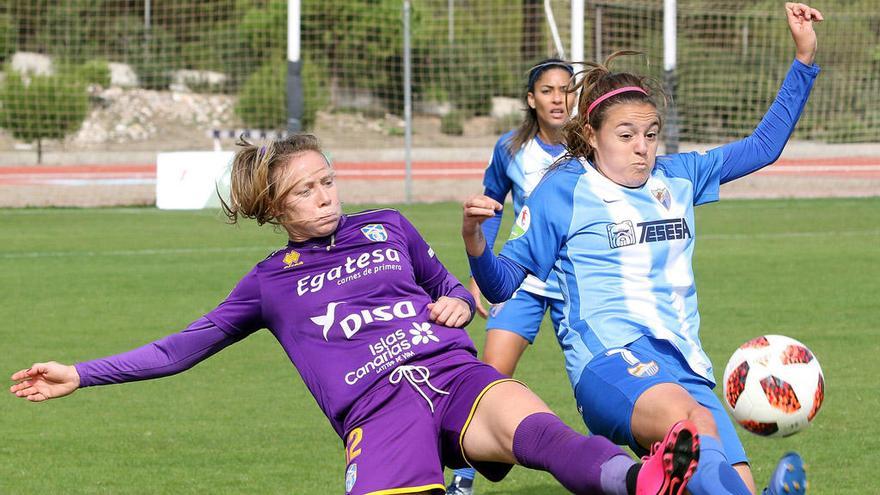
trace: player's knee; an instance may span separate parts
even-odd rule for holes
[[[698,433],[702,435],[709,435],[714,437],[718,437],[718,432],[714,417],[710,410],[696,403],[694,406],[689,408],[687,412],[687,419],[691,421],[696,425]]]
[[[483,361],[497,370],[498,372],[507,376],[513,376],[516,366],[517,360],[508,355],[487,352],[483,357]]]

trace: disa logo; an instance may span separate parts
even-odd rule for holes
[[[339,326],[347,339],[351,339],[363,326],[378,321],[390,321],[397,318],[410,318],[417,315],[412,301],[400,301],[392,306],[385,305],[369,309],[363,309],[348,315],[339,321]],[[323,338],[328,342],[328,334],[334,325],[336,308],[346,302],[332,302],[328,304],[326,314],[309,318],[314,323],[322,327]]]

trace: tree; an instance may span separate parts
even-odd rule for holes
[[[3,82],[0,86],[0,126],[10,132],[14,137],[23,141],[37,143],[37,164],[42,162],[42,139],[60,139],[79,128],[89,109],[89,102],[84,83],[74,76],[67,74],[41,76],[31,75],[26,76],[8,68]]]

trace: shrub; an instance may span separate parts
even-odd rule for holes
[[[495,133],[500,135],[518,127],[524,121],[524,112],[512,112],[494,120],[494,129]]]
[[[106,88],[110,86],[111,82],[111,73],[107,60],[94,59],[86,62],[74,69],[77,78],[87,84],[96,84]]]
[[[286,128],[287,118],[286,78],[287,74],[285,62],[271,61],[263,66],[248,79],[241,88],[235,108],[236,113],[246,126],[266,130]],[[326,85],[323,81],[324,74],[321,65],[304,61],[301,75],[302,79],[304,104],[302,120],[302,129],[310,129],[314,123],[316,112],[327,105]]]
[[[465,117],[464,113],[458,110],[455,110],[448,113],[441,118],[441,125],[440,129],[443,134],[459,136],[464,134],[464,123]]]
[[[79,128],[89,109],[88,97],[83,84],[78,78],[69,74],[62,74],[47,76],[31,76],[25,77],[7,67],[5,80],[0,85],[0,126],[9,131],[14,137],[23,141],[37,143],[38,163],[41,162],[42,146],[42,139],[60,139]]]

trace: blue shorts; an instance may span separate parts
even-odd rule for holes
[[[513,296],[507,301],[494,305],[490,308],[486,328],[504,330],[514,333],[526,339],[529,343],[533,343],[538,333],[545,313],[549,306],[551,319],[554,329],[556,329],[563,316],[563,301],[531,293],[521,289],[514,292]]]
[[[675,383],[681,386],[700,404],[712,412],[728,461],[732,464],[749,462],[732,422],[723,406],[713,392],[714,385],[691,370],[678,350],[668,342],[644,336],[620,349],[611,349],[594,357],[585,368],[575,389],[575,397],[584,422],[593,434],[602,435],[621,445],[628,445],[640,456],[648,452],[634,440],[631,428],[631,419],[635,403],[641,394],[654,385],[665,383]]]

